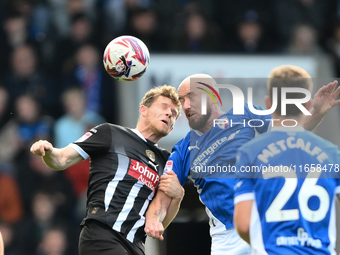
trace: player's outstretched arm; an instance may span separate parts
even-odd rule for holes
[[[247,242],[249,244],[250,244],[249,225],[250,227],[251,212],[253,201],[254,200],[246,200],[235,204],[234,215],[234,223],[237,231],[241,238]]]
[[[308,118],[304,125],[304,128],[311,131],[312,130],[320,123],[325,115],[336,105],[340,104],[340,99],[336,100],[340,92],[340,86],[336,89],[335,89],[338,83],[338,81],[334,81],[332,82],[331,82],[327,85],[320,88],[314,96],[312,109],[310,109],[311,114],[313,115],[306,117]]]
[[[52,144],[45,140],[39,140],[32,145],[30,149],[31,153],[42,157],[47,166],[55,170],[63,170],[83,160],[76,150],[69,146],[60,149],[54,148]]]

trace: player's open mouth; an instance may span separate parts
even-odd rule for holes
[[[190,118],[195,115],[194,113],[191,113],[187,114],[187,117]]]
[[[167,125],[168,125],[168,122],[165,120],[160,120]]]

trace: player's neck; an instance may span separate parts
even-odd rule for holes
[[[146,139],[154,143],[158,143],[161,138],[165,136],[159,133],[155,133],[154,131],[147,127],[142,127],[141,125],[137,125],[137,127],[135,129],[140,132],[141,135]]]

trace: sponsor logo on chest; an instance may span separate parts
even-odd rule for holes
[[[131,158],[131,163],[130,165],[128,174],[133,177],[137,179],[142,183],[148,187],[154,192],[158,184],[159,180],[159,176],[157,172],[147,166],[136,160],[132,159]]]

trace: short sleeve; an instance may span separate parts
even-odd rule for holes
[[[108,123],[107,123],[96,126],[87,132],[70,146],[74,146],[74,145],[78,147],[91,157],[91,156],[107,152],[110,148],[113,134],[112,135],[111,129]]]
[[[186,154],[183,151],[184,148],[188,148],[185,146],[180,142],[173,147],[171,155],[169,157],[165,167],[164,172],[171,170],[175,172],[178,178],[181,185],[184,185],[187,180],[189,173],[190,166],[189,165],[189,159],[186,158]]]

